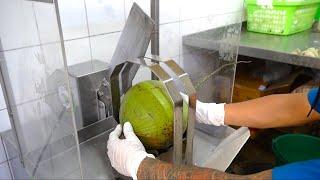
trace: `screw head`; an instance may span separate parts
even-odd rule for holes
[[[98,91],[97,93],[99,97],[101,97],[105,94],[101,91]]]

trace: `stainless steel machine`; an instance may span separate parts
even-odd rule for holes
[[[182,105],[182,98],[179,92],[184,92],[195,101],[196,97],[196,91],[187,73],[184,72],[174,60],[165,60],[155,56],[151,58],[145,58],[145,53],[147,50],[148,45],[151,39],[151,35],[153,31],[154,23],[152,19],[146,15],[138,5],[134,3],[119,41],[111,62],[113,63],[114,68],[110,76],[112,96],[113,112],[113,117],[119,122],[120,97],[132,86],[132,81],[139,67],[142,66],[146,67],[164,84],[168,91],[174,106],[174,134],[173,157],[173,162],[176,164],[181,164],[184,162],[191,165],[193,156],[193,141],[195,117],[195,107],[189,106],[188,125],[187,136],[186,155],[183,156],[182,141],[183,136]],[[166,65],[173,73],[178,78],[175,78],[168,73],[161,65]],[[180,80],[183,86],[183,90],[178,89],[174,79]],[[181,158],[186,156],[186,162]]]
[[[179,92],[185,92],[190,98],[190,100],[196,100],[196,92],[194,87],[187,73],[186,73],[172,60],[163,60],[158,57],[154,57],[149,61],[153,60],[149,66],[145,59],[146,58],[136,59],[131,61],[129,60],[121,64],[117,65],[111,75],[112,102],[113,102],[114,117],[117,118],[119,117],[120,101],[121,91],[124,95],[125,90],[119,86],[119,75],[121,71],[124,74],[128,73],[134,65],[144,66],[150,69],[156,76],[164,84],[168,91],[171,99],[174,105],[174,127],[173,162],[179,165],[185,162],[190,165],[194,164],[193,163],[193,141],[194,135],[195,113],[195,106],[191,106],[191,103],[189,103],[188,114],[188,122],[187,137],[186,148],[183,152],[183,122],[182,118],[183,110],[182,106],[183,104],[182,98]],[[165,64],[176,75],[183,85],[183,89],[180,91],[174,81],[175,78],[169,75],[169,73],[162,68],[158,63]],[[125,79],[122,77],[121,79],[131,84],[132,79]],[[124,68],[126,71],[122,71]],[[182,153],[185,152],[185,155]],[[185,157],[185,160],[182,158]]]
[[[36,7],[45,2],[56,16],[58,38],[55,42],[57,58],[53,59],[37,57],[31,66],[19,64],[25,76],[31,74],[30,83],[26,84],[12,75],[16,64],[11,65],[10,54],[13,50],[4,50],[0,46],[1,64],[1,84],[7,96],[6,100],[13,130],[2,133],[2,138],[7,150],[8,158],[8,163],[14,178],[59,179],[63,178],[84,179],[110,179],[122,177],[112,168],[106,153],[106,144],[109,134],[118,122],[121,97],[133,84],[133,80],[141,68],[147,69],[156,77],[165,84],[174,105],[174,145],[161,155],[173,154],[172,162],[179,164],[186,164],[218,169],[224,172],[248,138],[249,134],[248,128],[242,127],[237,130],[227,126],[218,127],[195,124],[195,106],[189,104],[188,129],[185,137],[182,131],[182,98],[178,92],[185,92],[189,97],[189,101],[195,101],[197,97],[205,100],[227,101],[231,98],[235,67],[233,63],[229,68],[210,79],[199,92],[194,86],[198,80],[225,64],[236,62],[237,42],[241,25],[231,25],[226,27],[225,31],[214,34],[212,28],[200,32],[217,38],[215,47],[204,47],[200,49],[194,49],[189,42],[197,42],[198,33],[183,36],[181,56],[174,58],[159,57],[156,48],[160,40],[156,38],[159,33],[159,19],[151,18],[134,2],[110,63],[106,63],[100,60],[91,60],[83,63],[67,66],[67,60],[59,10],[59,1],[47,1],[35,2],[27,1]],[[150,40],[153,40],[153,56],[146,55]],[[159,4],[153,1],[153,16],[158,14]],[[36,51],[45,52],[41,43]],[[185,151],[183,149],[183,141],[187,141]],[[210,93],[207,89],[214,89],[214,94]]]

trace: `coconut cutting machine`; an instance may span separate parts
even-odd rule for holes
[[[105,178],[109,179],[116,177],[106,156],[106,139],[111,130],[119,121],[119,113],[121,98],[132,85],[139,68],[147,68],[164,84],[174,106],[174,126],[173,147],[157,155],[174,154],[168,159],[176,164],[196,165],[225,171],[250,135],[248,128],[242,127],[236,130],[227,126],[216,127],[205,125],[201,126],[195,122],[195,111],[196,91],[191,80],[195,75],[190,76],[172,59],[167,59],[156,56],[145,57],[153,33],[158,33],[155,22],[134,2],[110,64],[97,60],[93,60],[67,67],[70,81],[70,90],[72,98],[68,98],[68,87],[66,83],[65,69],[58,69],[48,76],[43,85],[49,89],[57,89],[57,93],[45,97],[43,103],[50,113],[59,116],[52,118],[52,126],[44,126],[41,118],[30,118],[28,126],[24,125],[21,129],[16,131],[20,138],[18,142],[23,142],[23,148],[15,147],[14,141],[6,141],[6,146],[28,153],[21,168],[20,162],[16,161],[17,167],[12,170],[20,173],[21,169],[25,170],[27,176],[43,179],[49,178],[58,179],[66,176],[66,169],[69,169],[71,174],[78,173],[86,179]],[[179,92],[183,92],[189,96],[188,122],[187,132],[185,137],[182,126],[183,100]],[[63,50],[63,40],[61,24],[59,17],[58,1],[54,1],[59,28],[61,44]],[[34,136],[33,129],[43,129],[50,130],[47,136]],[[9,150],[9,157],[16,157],[16,150]],[[79,172],[74,170],[78,163]],[[224,47],[230,47],[230,43],[226,43]],[[194,69],[195,65],[188,65]],[[20,122],[17,117],[14,121]],[[195,62],[195,57],[190,59]],[[184,149],[185,139],[187,144]],[[75,129],[78,141],[75,136]],[[71,146],[73,151],[69,151]]]
[[[174,106],[174,122],[173,155],[173,162],[176,164],[186,163],[191,165],[193,162],[193,142],[195,118],[195,103],[190,103],[189,102],[188,115],[187,142],[185,152],[185,160],[183,160],[183,122],[182,118],[183,110],[183,100],[179,92],[184,92],[195,102],[196,98],[196,91],[187,73],[172,59],[163,59],[158,56],[146,57],[145,56],[151,37],[153,31],[154,23],[152,19],[146,15],[138,5],[134,3],[130,13],[111,61],[112,70],[110,77],[111,92],[112,96],[113,117],[119,122],[119,112],[121,100],[121,96],[132,86],[132,82],[139,68],[144,67],[149,69],[165,86],[169,94]],[[184,89],[179,89],[174,80],[180,81]]]
[[[236,130],[227,126],[223,127],[209,127],[209,134],[195,128],[196,90],[188,74],[172,59],[166,59],[156,56],[147,57],[145,56],[154,28],[154,23],[152,19],[144,13],[140,7],[134,3],[111,61],[111,69],[109,77],[111,88],[113,111],[113,116],[119,123],[119,112],[121,100],[121,96],[132,86],[132,82],[139,68],[143,67],[148,69],[164,84],[174,106],[174,125],[173,150],[168,150],[170,153],[163,153],[166,159],[176,164],[198,165],[199,166],[218,169],[224,171],[230,164],[236,155],[249,137],[249,133],[248,128],[242,127]],[[189,96],[188,111],[188,124],[186,136],[186,146],[183,146],[183,136],[184,134],[182,126],[183,102],[180,92],[183,92]]]

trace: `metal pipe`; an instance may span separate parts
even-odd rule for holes
[[[39,2],[48,3],[52,4],[53,2],[53,0],[29,0],[27,1],[32,1]]]
[[[151,2],[151,17],[154,21],[155,22],[154,27],[154,32],[152,33],[151,40],[151,54],[154,55],[159,56],[160,52],[159,47],[159,12],[160,8],[159,4],[159,0],[150,0]],[[157,80],[158,79],[157,76],[156,77],[154,73],[152,73],[151,76],[153,80]]]
[[[79,140],[77,135],[77,131],[76,127],[74,109],[72,95],[70,90],[71,88],[68,72],[68,68],[67,61],[65,46],[61,20],[59,8],[59,4],[58,0],[55,0],[54,3],[56,15],[57,22],[59,33],[60,42],[63,60],[64,65],[66,73],[65,74],[67,83],[68,93],[69,99],[68,99],[71,105],[72,113],[71,112],[72,117],[72,121],[74,133],[74,135],[76,143],[77,153],[79,163],[80,175],[82,180],[83,178],[83,173],[81,160],[79,144]]]

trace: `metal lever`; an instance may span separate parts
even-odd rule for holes
[[[193,163],[193,141],[195,125],[196,101],[196,90],[192,83],[192,82],[188,74],[173,60],[166,60],[162,59],[158,56],[152,56],[152,58],[146,58],[157,62],[162,62],[164,63],[172,70],[182,83],[189,98],[188,119],[187,140],[186,150],[185,154],[186,160],[187,165],[192,165]]]
[[[192,83],[190,78],[188,74],[183,71],[183,69],[178,66],[175,61],[171,60],[165,62],[165,63],[179,78],[182,83],[189,98],[188,119],[187,140],[186,150],[185,154],[186,160],[187,165],[192,165],[193,163],[193,141],[195,124],[195,120],[196,116],[195,117],[196,109],[196,90]]]
[[[169,94],[174,106],[174,143],[173,150],[174,148],[173,161],[176,164],[183,164],[182,158],[183,150],[182,152],[183,120],[183,101],[179,91],[174,82],[174,79],[159,65],[161,64],[153,63],[151,65],[147,65],[145,59],[134,59],[136,60],[127,61],[116,66],[113,71],[110,78],[111,82],[111,86],[113,109],[113,115],[118,122],[119,120],[120,98],[122,94],[124,94],[127,89],[127,85],[131,85],[133,78],[135,74],[132,74],[132,78],[127,78],[128,82],[124,86],[120,87],[120,77],[128,71],[130,71],[137,66],[141,66],[149,68],[159,79],[159,80],[163,82]],[[159,59],[153,59],[154,61],[161,62],[167,65],[179,78],[182,82],[190,100],[189,107],[188,118],[188,128],[186,156],[187,164],[193,164],[193,138],[194,134],[195,112],[195,103],[191,102],[196,100],[196,92],[187,73],[184,72],[173,60],[163,61],[159,61]],[[135,73],[137,71],[132,71]]]
[[[149,67],[152,72],[158,77],[160,81],[162,81],[165,85],[173,102],[174,108],[174,131],[173,160],[174,164],[178,165],[182,164],[182,156],[183,152],[182,150],[183,122],[183,101],[181,96],[174,83],[173,78],[170,77],[162,68],[159,64],[155,64],[151,66],[149,66]]]

